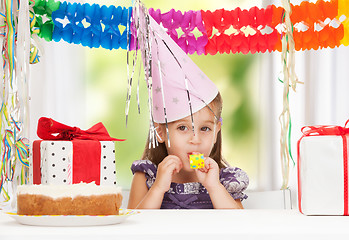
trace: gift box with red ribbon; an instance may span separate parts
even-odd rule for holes
[[[298,142],[298,204],[300,212],[306,215],[349,215],[348,208],[349,201],[348,190],[348,156],[349,128],[345,127],[337,126],[310,126],[302,128],[303,135]]]
[[[33,141],[32,152],[29,171],[30,177],[30,182],[34,184],[71,184],[83,182],[89,183],[94,181],[98,185],[111,185],[116,184],[115,145],[115,141],[123,141],[123,139],[118,139],[110,137],[106,129],[101,122],[86,130],[82,130],[76,127],[71,127],[60,123],[48,118],[39,118],[37,133],[42,140]]]

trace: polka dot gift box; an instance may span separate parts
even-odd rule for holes
[[[115,145],[115,141],[123,141],[110,137],[102,123],[98,123],[88,130],[84,131],[76,127],[73,128],[62,124],[48,118],[40,118],[38,125],[38,136],[44,140],[33,141],[32,152],[29,171],[30,177],[30,182],[34,184],[71,184],[83,182],[89,183],[94,181],[98,185],[111,185],[116,184]]]

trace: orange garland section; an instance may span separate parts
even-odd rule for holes
[[[311,3],[307,1],[303,1],[300,5],[292,5],[292,9],[291,20],[294,23],[303,22],[307,25],[310,25],[319,22],[324,22],[326,18],[328,18],[333,19],[337,17],[338,11],[338,0],[334,0],[329,2],[326,2],[322,0],[319,0],[315,3]]]
[[[310,3],[306,1],[297,6],[292,6],[292,10],[291,19],[292,23],[303,23],[308,29],[305,31],[294,31],[293,35],[295,43],[295,48],[297,51],[302,50],[308,50],[312,49],[316,50],[320,48],[324,48],[328,47],[332,48],[337,47],[341,44],[341,40],[344,36],[344,28],[343,24],[339,24],[339,20],[332,20],[337,22],[339,26],[337,27],[331,27],[330,24],[326,24],[325,21],[327,19],[335,19],[338,15],[338,0],[334,0],[329,2],[327,2],[320,0],[315,3]],[[321,30],[315,30],[314,25],[318,24]]]

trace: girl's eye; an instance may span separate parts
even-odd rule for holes
[[[203,127],[202,126],[201,131],[207,132],[211,130],[209,127]]]
[[[177,129],[181,131],[183,131],[187,130],[187,127],[185,126],[179,126]]]

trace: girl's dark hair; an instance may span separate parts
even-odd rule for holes
[[[142,157],[143,161],[144,160],[146,159],[151,161],[155,164],[158,165],[168,154],[165,143],[159,143],[159,145],[155,148],[149,148],[149,135],[148,137]],[[221,131],[219,131],[217,135],[217,140],[212,149],[211,154],[210,152],[210,157],[216,161],[219,167],[220,168],[224,167],[228,164],[223,160],[222,155],[222,140]],[[208,104],[210,108],[214,111],[215,116],[218,118],[217,121],[221,118],[222,108],[222,99],[220,93],[218,93],[214,100],[213,100]]]

